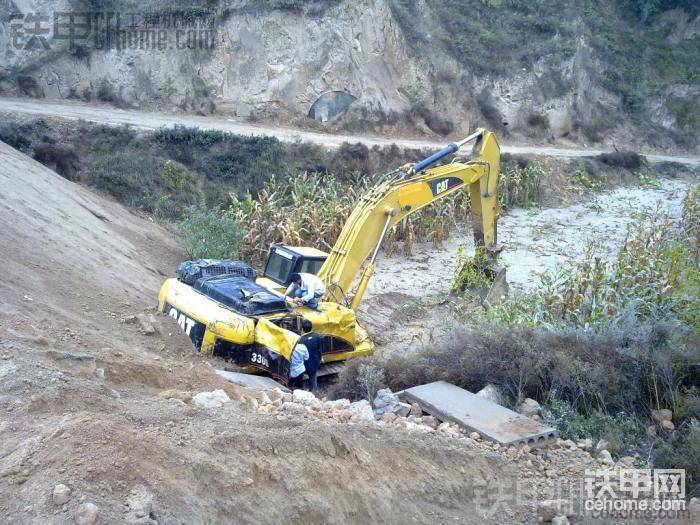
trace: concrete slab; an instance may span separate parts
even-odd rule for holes
[[[240,373],[222,370],[216,370],[216,374],[237,385],[259,390],[266,390],[278,388],[285,392],[289,392],[288,388],[271,378],[266,376]]]
[[[397,395],[409,402],[417,402],[424,411],[443,421],[450,421],[468,430],[480,433],[484,438],[501,444],[518,446],[526,444],[532,447],[543,446],[556,439],[557,431],[553,428],[531,419],[444,381],[439,381],[403,390]]]

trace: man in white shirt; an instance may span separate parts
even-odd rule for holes
[[[293,298],[292,300],[295,305],[305,305],[315,309],[318,307],[318,299],[322,297],[325,292],[325,287],[320,278],[315,275],[306,273],[294,273],[291,277],[291,283],[287,289],[285,295]]]
[[[290,362],[290,379],[288,383],[288,387],[293,390],[303,388],[303,376],[306,370],[305,361],[309,359],[309,353],[307,347],[302,343],[297,343],[292,352]]]

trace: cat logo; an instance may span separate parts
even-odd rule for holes
[[[195,325],[195,321],[184,314],[179,312],[172,306],[168,314],[171,317],[176,320],[181,329],[189,336],[193,326]]]
[[[462,180],[456,177],[445,177],[428,181],[428,185],[430,186],[433,196],[437,196],[448,191],[448,190],[452,190],[463,184]]]

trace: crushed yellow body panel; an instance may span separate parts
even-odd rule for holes
[[[321,302],[316,310],[306,307],[295,307],[289,311],[250,317],[239,313],[196,290],[192,287],[173,278],[165,281],[160,290],[158,310],[174,318],[196,347],[204,353],[221,355],[230,358],[246,372],[256,372],[265,371],[282,381],[288,381],[289,363],[293,349],[300,336],[296,332],[281,326],[285,321],[307,319],[312,323],[314,332],[324,337],[323,362],[341,361],[353,356],[370,355],[375,348],[367,334],[357,323],[354,310],[332,303]]]

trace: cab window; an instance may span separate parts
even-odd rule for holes
[[[316,275],[320,269],[323,264],[324,260],[312,259],[304,259],[301,263],[299,272],[303,273],[307,273]]]
[[[287,257],[285,253],[275,250],[269,257],[265,270],[265,276],[281,283],[286,283],[289,276],[293,260],[291,256]]]

